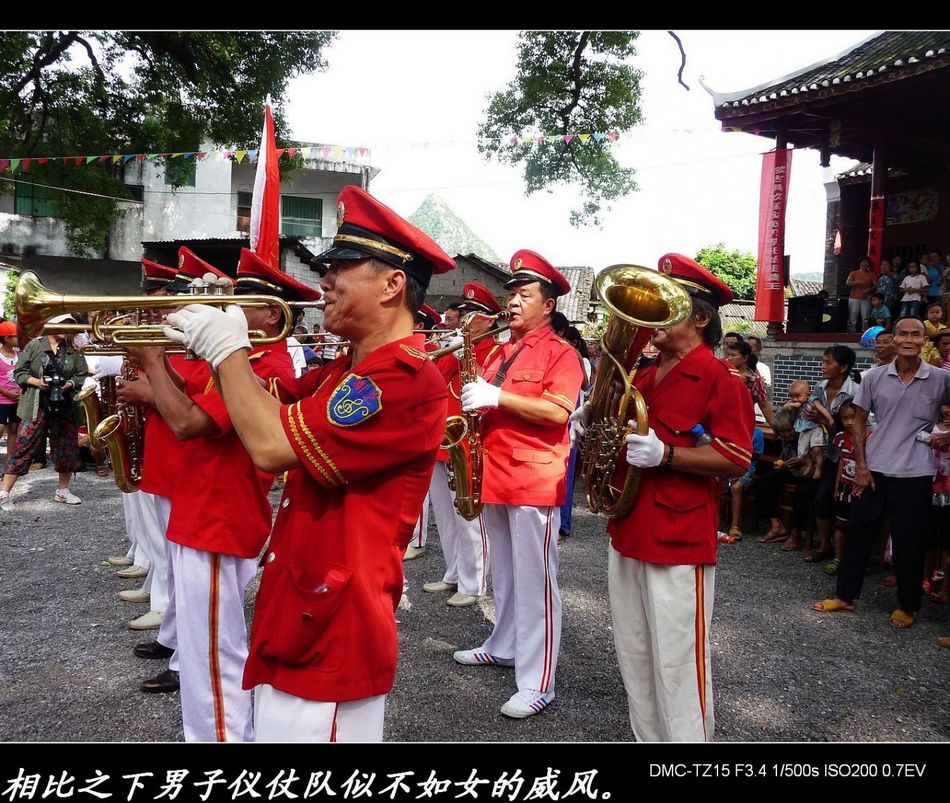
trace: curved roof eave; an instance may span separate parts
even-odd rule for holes
[[[723,105],[755,94],[769,87],[777,85],[809,72],[823,65],[828,64],[843,58],[856,49],[887,32],[881,30],[850,46],[835,55],[824,58],[808,66],[798,69],[787,75],[764,82],[754,87],[728,93],[720,93],[712,91],[714,106],[718,108]]]

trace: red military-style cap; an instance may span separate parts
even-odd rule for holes
[[[186,246],[181,246],[179,250],[178,271],[173,284],[169,285],[169,290],[176,292],[184,292],[190,283],[195,279],[202,279],[208,273],[214,274],[217,279],[225,278],[231,281],[226,274],[199,257]]]
[[[506,282],[506,287],[537,281],[554,288],[559,296],[570,292],[570,284],[562,274],[541,255],[528,249],[521,249],[512,256],[510,263],[512,278]]]
[[[331,248],[316,257],[316,261],[326,263],[332,260],[364,260],[370,257],[380,260],[402,270],[428,288],[432,273],[439,274],[453,270],[456,266],[454,260],[430,237],[359,187],[350,185],[343,188],[338,197],[337,231]]]
[[[734,297],[732,289],[707,269],[689,257],[675,253],[667,253],[658,260],[658,268],[660,272],[678,281],[691,296],[706,300],[718,307],[731,302]]]
[[[461,307],[464,311],[478,311],[494,314],[502,312],[502,307],[498,301],[487,288],[480,284],[475,282],[468,282],[463,289],[463,294],[464,300]]]
[[[142,273],[141,289],[143,293],[149,293],[167,287],[167,285],[175,280],[177,272],[174,268],[168,267],[144,258],[141,259]]]
[[[423,303],[416,315],[416,323],[421,323],[425,329],[433,329],[442,322],[441,316],[437,311],[427,304]]]
[[[288,301],[315,301],[321,298],[321,293],[318,289],[298,281],[288,274],[271,267],[253,252],[246,248],[242,248],[238,266],[235,294],[253,294],[276,295]]]

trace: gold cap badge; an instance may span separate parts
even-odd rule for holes
[[[670,259],[666,258],[663,263],[661,268],[662,272],[668,275],[672,273],[672,264]]]

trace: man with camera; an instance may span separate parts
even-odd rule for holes
[[[13,508],[11,492],[19,476],[27,474],[39,440],[48,435],[54,466],[59,475],[59,482],[53,500],[70,505],[80,504],[81,500],[69,491],[69,482],[77,460],[78,436],[73,412],[72,395],[89,371],[83,354],[75,349],[65,335],[39,336],[28,343],[21,353],[13,377],[23,390],[17,408],[17,414],[22,420],[15,446],[6,464],[0,494],[0,509],[9,513]],[[49,320],[50,324],[76,322],[72,315],[61,315]]]

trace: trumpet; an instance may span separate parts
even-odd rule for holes
[[[53,293],[44,286],[33,271],[24,271],[18,280],[15,295],[18,334],[21,344],[41,334],[68,334],[87,330],[106,349],[116,349],[111,353],[122,354],[125,346],[164,346],[180,350],[181,344],[164,336],[161,325],[132,323],[126,324],[115,323],[115,319],[130,316],[137,319],[144,310],[178,309],[195,304],[208,304],[220,307],[232,304],[252,308],[275,306],[283,312],[283,326],[277,334],[269,336],[260,330],[252,330],[249,334],[251,345],[265,345],[282,341],[292,332],[294,324],[294,308],[321,307],[323,302],[288,302],[276,296],[262,295],[108,296],[70,296]],[[48,319],[59,314],[98,311],[104,309],[128,311],[104,321],[97,314],[90,324],[57,324],[51,327],[45,326]],[[97,350],[99,354],[110,353],[105,350]]]

